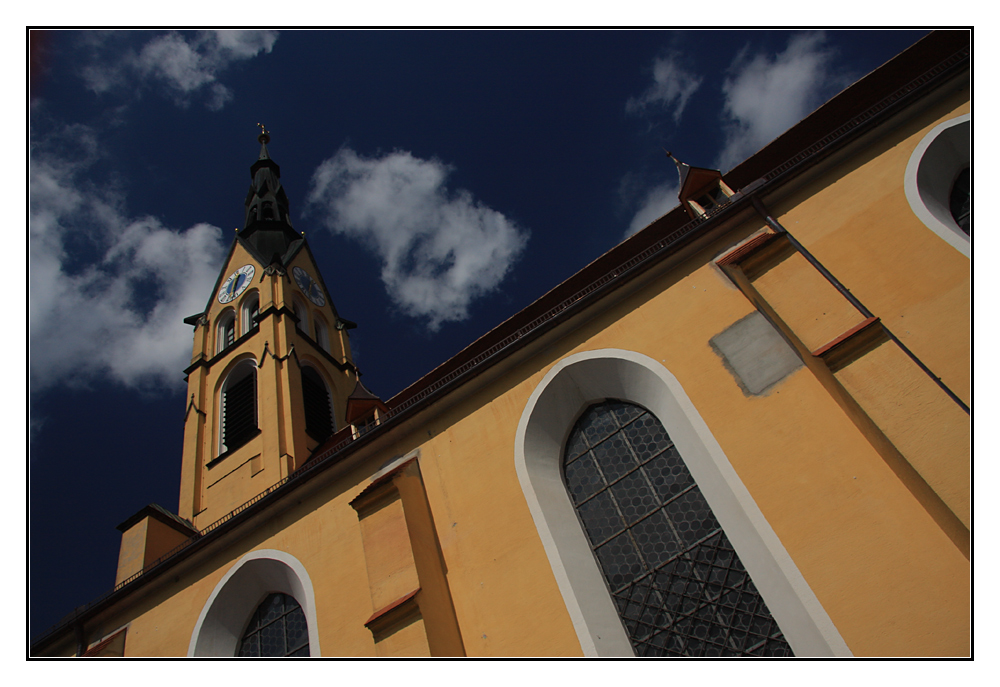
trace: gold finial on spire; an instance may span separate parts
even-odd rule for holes
[[[260,127],[261,131],[260,135],[258,137],[259,142],[266,145],[270,140],[269,133],[266,129],[264,125],[258,122],[256,125]]]

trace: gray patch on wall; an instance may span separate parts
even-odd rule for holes
[[[791,347],[759,312],[753,312],[715,336],[709,342],[714,351],[722,358],[725,365],[746,395],[763,395],[779,382],[803,365],[802,361]]]

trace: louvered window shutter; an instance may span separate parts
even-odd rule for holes
[[[223,444],[226,451],[232,450],[247,442],[257,431],[256,375],[254,370],[245,377],[229,385],[223,396]]]
[[[322,440],[329,436],[333,431],[329,396],[323,383],[318,377],[316,372],[308,368],[303,368],[302,377],[302,384],[305,410],[306,430],[314,438]]]

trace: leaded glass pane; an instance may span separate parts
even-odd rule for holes
[[[301,608],[295,608],[285,616],[285,620],[287,643],[290,650],[296,649],[304,643],[308,642],[307,626],[304,614]]]
[[[608,483],[613,482],[637,467],[637,463],[620,433],[611,436],[593,448],[592,453],[597,460]]]
[[[588,499],[605,486],[604,485],[592,457],[587,453],[565,467],[565,476],[570,495],[574,502],[578,504]]]
[[[591,545],[595,546],[611,537],[615,533],[621,531],[625,526],[611,497],[609,492],[605,490],[600,492],[596,497],[578,507],[578,511],[590,539]]]
[[[611,489],[626,522],[634,523],[643,518],[659,506],[658,499],[641,472],[636,471],[614,484]]]
[[[237,653],[238,656],[269,657],[298,656],[309,656],[308,631],[304,612],[293,597],[280,593],[273,593],[268,596],[255,611],[245,631]]]
[[[241,657],[255,657],[261,655],[259,649],[258,634],[255,633],[247,636],[242,640],[238,654]]]
[[[790,648],[660,421],[639,406],[614,400],[588,407],[567,440],[564,471],[567,487],[637,656],[679,655],[696,656],[792,656]]]
[[[617,426],[614,417],[611,413],[605,411],[591,412],[587,411],[580,420],[578,426],[579,430],[583,433],[584,437],[590,446],[594,446],[609,435],[617,430]]]

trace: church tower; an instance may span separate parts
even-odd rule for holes
[[[185,320],[194,326],[193,358],[186,372],[188,385],[179,508],[179,515],[201,529],[298,469],[322,441],[346,424],[347,400],[359,381],[351,357],[348,330],[356,325],[338,315],[304,235],[293,230],[278,165],[269,157],[269,134],[261,126],[259,159],[250,167],[252,183],[246,197],[244,228],[238,231],[204,311]]]

